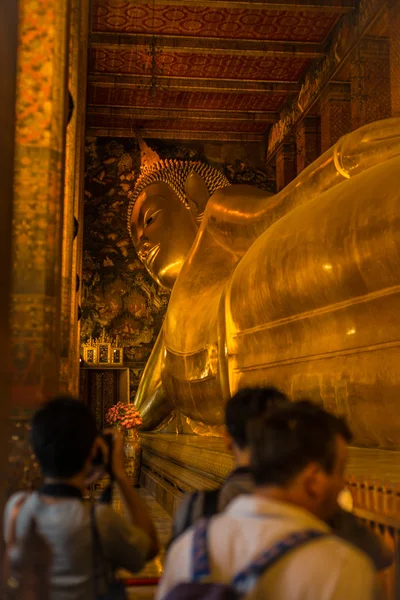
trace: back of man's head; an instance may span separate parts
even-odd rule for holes
[[[285,487],[311,463],[318,463],[327,474],[331,474],[335,466],[337,455],[337,438],[341,438],[347,443],[351,441],[351,433],[344,419],[333,415],[317,405],[307,401],[302,401],[279,408],[265,418],[254,420],[249,424],[248,433],[250,441],[252,470],[256,486],[280,486]]]
[[[228,432],[235,444],[240,449],[247,448],[249,444],[247,432],[249,422],[255,419],[268,416],[275,409],[289,402],[286,396],[274,387],[265,387],[263,388],[245,388],[237,392],[228,402],[226,406],[225,421]]]
[[[42,471],[45,476],[62,479],[68,479],[82,472],[89,457],[97,434],[96,423],[89,409],[81,402],[71,397],[65,396],[59,396],[48,402],[36,412],[32,419],[31,442]]]

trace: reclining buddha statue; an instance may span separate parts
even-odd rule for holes
[[[137,253],[156,282],[172,290],[163,326],[143,375],[135,400],[147,430],[160,428],[174,411],[195,422],[210,426],[222,425],[226,400],[239,389],[249,386],[275,385],[295,400],[306,396],[349,418],[357,444],[371,447],[396,448],[400,446],[400,423],[396,422],[400,382],[400,118],[371,123],[343,137],[276,196],[248,185],[231,185],[217,169],[199,162],[163,160],[140,139],[142,166],[132,194],[128,212],[128,228]]]

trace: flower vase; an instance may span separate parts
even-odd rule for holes
[[[126,430],[125,431],[124,441],[125,463],[125,469],[134,486],[139,486],[140,484],[141,451],[141,441],[137,428],[131,428]]]

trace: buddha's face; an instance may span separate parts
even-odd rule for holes
[[[165,287],[172,288],[197,234],[197,226],[194,218],[190,210],[184,206],[170,186],[162,182],[158,182],[148,186],[139,196],[132,211],[131,222],[132,240],[139,257],[156,282]]]

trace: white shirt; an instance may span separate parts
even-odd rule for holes
[[[269,597],[278,600],[371,600],[376,597],[375,572],[369,557],[333,534],[307,543],[289,553],[263,574],[247,598],[254,600],[264,600]],[[310,513],[294,505],[270,500],[254,495],[242,495],[232,501],[225,512],[213,518],[209,526],[208,539],[211,574],[214,582],[227,583],[263,551],[271,547],[293,532],[310,528],[329,532],[329,527]],[[173,544],[167,556],[164,573],[158,589],[156,600],[160,600],[178,583],[191,581],[191,557],[193,531],[192,527]]]
[[[37,492],[28,496],[21,508],[16,523],[16,535],[18,540],[24,537],[33,516],[35,518],[39,531],[50,546],[52,553],[52,560],[50,576],[50,600],[88,600],[92,598],[94,589],[93,578],[94,573],[91,519],[89,507],[77,498],[66,498],[52,504],[43,503]],[[131,525],[109,506],[99,503],[96,507],[96,522],[104,555],[111,568],[123,568],[136,572],[142,569],[145,564],[150,548],[150,539],[143,531]],[[12,509],[23,493],[17,493],[11,497],[6,507],[4,517],[4,530],[6,540],[9,535],[9,522]]]

